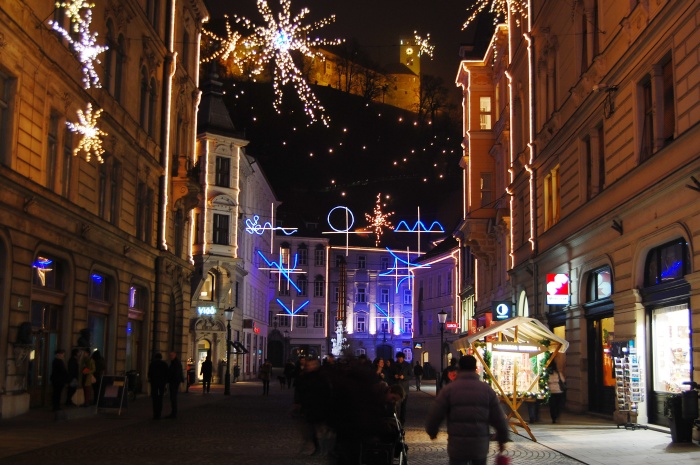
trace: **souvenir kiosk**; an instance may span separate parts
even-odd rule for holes
[[[517,427],[522,427],[536,443],[536,439],[528,425],[518,412],[519,407],[525,402],[534,402],[545,393],[540,390],[540,377],[559,353],[564,353],[570,345],[567,341],[555,335],[539,320],[526,317],[515,317],[494,324],[472,334],[462,337],[453,343],[454,347],[463,354],[472,354],[477,358],[484,368],[485,373],[502,402],[511,409],[507,416],[510,427],[514,433],[518,433]]]

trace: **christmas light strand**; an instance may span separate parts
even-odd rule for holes
[[[108,46],[96,45],[98,33],[89,31],[92,20],[92,11],[88,7],[83,18],[79,14],[76,16],[71,16],[71,21],[75,20],[77,24],[78,40],[74,40],[70,33],[61,26],[58,22],[51,20],[48,21],[49,25],[65,39],[71,46],[78,56],[78,60],[82,63],[83,82],[86,89],[93,87],[97,88],[101,87],[98,76],[94,68],[94,63],[101,63],[97,56],[107,50]],[[69,16],[68,9],[65,14]]]
[[[370,229],[372,229],[375,235],[375,246],[379,246],[384,229],[394,230],[394,227],[388,219],[395,212],[385,213],[382,212],[381,203],[381,193],[377,194],[377,198],[373,213],[372,215],[366,213],[365,217],[369,224]]]
[[[88,103],[85,111],[79,109],[77,112],[79,123],[65,122],[71,132],[83,135],[78,145],[73,151],[73,155],[77,156],[81,151],[85,153],[85,161],[90,162],[92,155],[96,157],[99,163],[103,163],[102,155],[105,151],[102,145],[102,141],[101,137],[109,135],[97,127],[97,121],[101,115],[102,108],[93,113],[92,104]]]
[[[64,8],[65,15],[69,17],[72,24],[72,27],[75,32],[79,32],[79,23],[81,19],[80,12],[83,9],[89,9],[94,7],[96,5],[88,3],[83,0],[74,0],[66,2],[56,2],[55,4],[56,8]]]
[[[242,60],[244,57],[244,51],[240,49],[239,45],[242,45],[242,36],[239,32],[232,30],[230,25],[229,16],[225,14],[226,26],[226,38],[221,37],[212,32],[205,29],[203,33],[214,41],[221,45],[215,52],[201,60],[202,63],[206,63],[216,59],[223,61],[227,61],[230,57],[234,65],[242,69]]]
[[[418,35],[417,31],[414,31],[414,40],[417,46],[419,47],[418,56],[427,55],[432,59],[435,46],[429,43],[430,39],[430,35],[431,34],[427,33],[425,38],[423,38],[419,35]]]
[[[479,14],[486,11],[495,15],[494,24],[507,19],[509,11],[518,27],[521,19],[527,18],[528,4],[528,0],[477,0],[466,9],[469,16],[462,28],[465,29],[473,22]]]
[[[235,21],[254,33],[245,39],[244,45],[248,52],[247,57],[254,63],[252,75],[261,74],[267,63],[274,62],[273,81],[273,88],[275,95],[273,106],[279,112],[283,97],[283,86],[289,84],[293,85],[308,117],[314,122],[320,120],[328,127],[330,121],[325,110],[294,62],[291,52],[297,52],[308,58],[315,59],[323,59],[323,55],[319,52],[311,49],[324,45],[337,45],[343,42],[339,39],[329,40],[319,38],[309,39],[310,33],[331,23],[336,19],[334,15],[311,24],[302,24],[303,19],[310,10],[304,7],[294,18],[290,12],[291,0],[280,0],[281,10],[276,16],[271,10],[266,0],[257,0],[257,7],[265,22],[265,26],[256,26],[249,20],[243,17],[235,16]]]

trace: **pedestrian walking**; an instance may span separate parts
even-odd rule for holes
[[[459,359],[459,371],[456,379],[441,389],[426,418],[425,430],[431,439],[436,439],[441,424],[446,418],[448,439],[447,448],[450,465],[485,465],[488,453],[490,436],[489,425],[495,428],[500,451],[503,452],[509,435],[507,422],[497,395],[489,385],[481,380],[476,372],[477,363],[473,356],[468,355]]]
[[[294,379],[296,368],[294,363],[290,358],[285,365],[283,371],[283,375],[286,381],[287,387],[289,389],[291,388],[293,379]]]
[[[405,394],[398,410],[398,418],[402,425],[405,423],[406,410],[409,388],[409,379],[412,371],[409,363],[405,361],[405,354],[402,352],[397,352],[396,357],[396,362],[393,366],[393,373],[394,383],[402,387]]]
[[[73,396],[78,389],[80,378],[80,366],[78,357],[82,351],[78,349],[73,349],[71,352],[71,356],[67,363],[68,377],[68,386],[65,404],[68,406],[75,405],[72,400]]]
[[[441,374],[440,387],[442,387],[450,383],[454,379],[456,378],[457,370],[457,358],[452,358],[448,366],[444,368]]]
[[[269,395],[269,389],[270,379],[272,372],[272,366],[268,359],[265,359],[263,363],[259,368],[258,374],[258,378],[261,379],[263,386],[263,395]]]
[[[165,418],[173,419],[177,418],[178,402],[178,395],[180,384],[184,381],[183,368],[176,352],[172,351],[168,354],[171,361],[168,367],[168,385],[171,408],[171,413]]]
[[[150,385],[153,414],[153,419],[161,419],[163,399],[168,378],[169,371],[168,366],[164,360],[161,353],[155,353],[148,369],[148,381]]]
[[[564,375],[560,374],[557,368],[556,362],[552,361],[548,368],[549,375],[547,383],[550,391],[549,404],[551,420],[553,424],[556,423],[560,415],[561,409],[565,401],[565,395],[566,379]]]
[[[60,406],[61,398],[63,390],[67,383],[69,375],[64,358],[66,352],[62,349],[55,349],[55,357],[52,363],[52,369],[50,377],[50,381],[52,385],[52,407],[53,411],[61,410]]]
[[[238,365],[234,365],[233,371],[234,381],[235,382],[237,382],[240,376],[240,368]]]
[[[210,392],[211,381],[213,372],[213,364],[209,359],[208,355],[205,360],[202,364],[200,371],[200,375],[202,376],[203,380],[203,386],[202,393],[204,394]]]
[[[101,379],[104,373],[105,369],[105,362],[99,350],[95,350],[91,356],[95,366],[95,370],[93,374],[95,380],[92,384],[92,404],[97,404],[99,394]]]
[[[413,373],[415,378],[415,383],[416,389],[417,391],[421,391],[421,382],[424,372],[423,368],[419,362],[416,362],[416,363],[413,369]]]

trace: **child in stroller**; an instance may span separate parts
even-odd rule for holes
[[[368,430],[368,434],[362,442],[361,458],[360,465],[393,465],[397,458],[397,465],[407,465],[407,447],[405,440],[403,427],[396,414],[396,407],[402,402],[406,395],[402,387],[398,385],[386,386],[382,384],[380,394],[382,401],[377,409],[373,424]]]

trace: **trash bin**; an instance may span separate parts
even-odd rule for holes
[[[692,436],[693,420],[684,418],[683,413],[683,394],[671,394],[667,400],[667,406],[666,413],[669,418],[672,442],[677,443],[687,443],[692,442]]]

